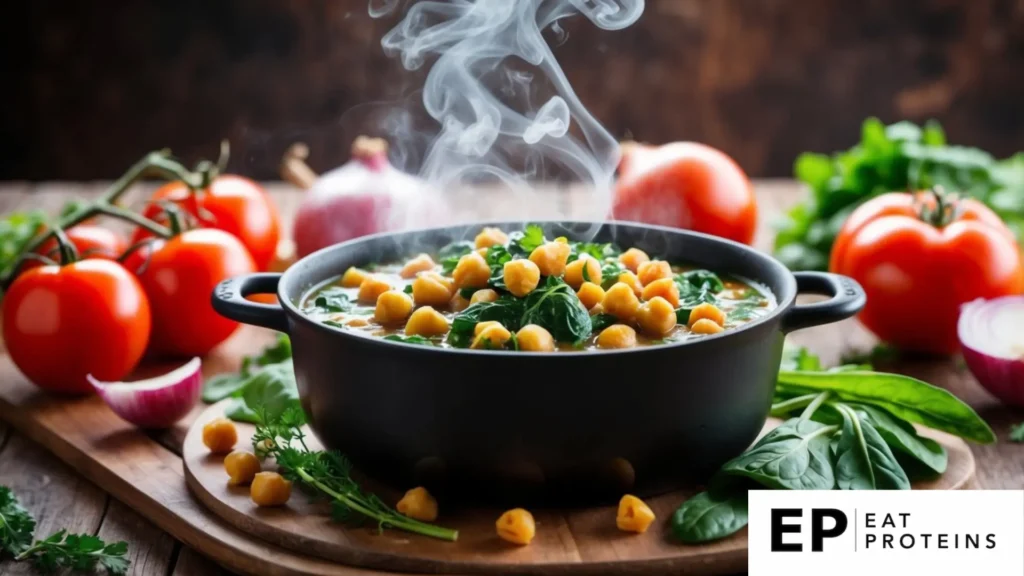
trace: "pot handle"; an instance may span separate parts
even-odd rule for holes
[[[247,300],[246,296],[257,294],[276,294],[281,275],[277,273],[259,273],[239,276],[222,281],[211,294],[211,302],[215,311],[226,318],[240,322],[267,328],[284,333],[288,333],[288,322],[283,308],[278,304],[265,304]]]
[[[788,332],[814,326],[836,322],[849,318],[859,313],[866,303],[866,295],[862,287],[852,278],[835,274],[822,272],[794,272],[797,285],[797,292],[830,295],[830,300],[802,305],[794,305],[782,317],[782,331]]]

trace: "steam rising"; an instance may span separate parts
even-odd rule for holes
[[[569,179],[596,191],[594,206],[603,218],[610,204],[610,191],[619,156],[618,143],[581,104],[555,59],[541,32],[549,28],[561,42],[565,37],[558,21],[580,12],[601,29],[618,30],[635,23],[644,9],[644,0],[424,0],[410,6],[401,22],[384,36],[381,44],[388,55],[399,56],[405,69],[418,70],[436,56],[422,91],[422,105],[440,127],[426,150],[418,174],[441,191],[472,183],[499,184],[518,191],[528,190],[537,180]],[[399,0],[370,0],[369,14],[376,18],[394,12]],[[406,123],[392,123],[391,140],[422,137],[402,130]]]

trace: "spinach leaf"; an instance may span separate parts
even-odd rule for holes
[[[851,403],[850,407],[857,412],[861,420],[870,423],[885,442],[895,453],[898,460],[901,455],[911,459],[922,465],[935,474],[942,474],[946,470],[948,462],[948,456],[943,446],[931,439],[920,436],[912,425],[892,415],[883,409],[868,405]]]
[[[268,365],[251,379],[242,392],[242,399],[246,408],[250,411],[254,411],[258,407],[262,407],[266,412],[267,417],[275,419],[289,409],[301,409],[295,377],[291,362],[283,362],[276,364]]]
[[[247,356],[242,359],[239,373],[225,373],[219,374],[207,380],[204,384],[202,395],[203,402],[214,403],[235,394],[248,383],[252,375],[259,371],[261,367],[290,360],[292,356],[292,350],[289,336],[280,333],[273,344],[267,347],[257,356]]]
[[[400,342],[418,345],[435,346],[435,342],[432,340],[419,335],[407,336],[392,334],[382,338],[385,340]]]
[[[603,263],[602,268],[602,274],[601,285],[604,289],[608,289],[617,282],[620,275],[628,270],[622,263],[617,260],[610,260]]]
[[[477,323],[487,321],[498,321],[510,331],[516,331],[521,327],[520,322],[523,315],[523,301],[508,295],[504,295],[494,302],[479,302],[470,306],[454,317],[448,337],[448,342],[452,347],[467,348],[471,346],[474,338],[474,330]]]
[[[784,346],[782,362],[779,370],[792,371],[818,371],[822,369],[821,363],[819,357],[809,352],[806,348],[787,345]]]
[[[1012,426],[1009,436],[1010,441],[1018,443],[1024,442],[1024,423],[1020,423]]]
[[[225,416],[229,419],[234,421],[258,424],[260,420],[256,412],[249,408],[241,397],[238,397],[230,399],[225,408]]]
[[[617,257],[622,252],[618,247],[610,243],[596,243],[570,242],[571,250],[567,262],[571,262],[576,260],[582,255],[586,254],[593,257],[599,262],[604,263],[607,258]]]
[[[795,418],[787,421],[767,434],[750,449],[724,465],[721,471],[730,475],[747,477],[768,488],[800,490],[831,490],[835,483],[828,440],[839,427],[826,425],[810,420]]]
[[[836,463],[835,468],[836,484],[839,489],[848,490],[910,490],[910,482],[886,443],[870,422],[861,419],[853,409],[843,404],[834,405],[843,416],[843,426],[841,435],[835,450]]]
[[[717,540],[727,537],[741,530],[748,522],[747,490],[737,490],[714,495],[710,492],[702,492],[684,502],[674,513],[671,520],[671,529],[675,538],[686,543],[699,543]]]
[[[12,213],[0,218],[0,274],[6,277],[12,270],[12,266],[28,244],[39,232],[42,227],[46,225],[47,221],[46,212],[36,211]]]
[[[523,257],[529,256],[532,251],[546,242],[542,228],[536,224],[528,224],[523,231],[517,231],[513,232],[509,235],[508,252],[514,256]]]
[[[449,277],[454,271],[461,257],[471,252],[474,248],[474,243],[470,241],[458,241],[447,245],[440,250],[438,254],[442,268],[442,273]]]
[[[545,285],[536,289],[526,297],[521,325],[536,324],[550,332],[556,341],[576,344],[588,338],[592,331],[592,327],[590,315],[570,286],[560,279],[548,276]]]
[[[403,288],[403,292],[410,295],[413,293],[413,289],[412,284],[408,284]]]
[[[303,311],[308,314],[313,313],[339,313],[348,312],[352,310],[355,304],[345,292],[345,289],[337,286],[331,286],[319,292],[312,302]]]
[[[757,317],[767,310],[765,307],[753,302],[742,302],[730,310],[726,315],[727,321],[739,322],[740,321],[747,321]]]
[[[492,246],[488,251],[486,261],[491,270],[491,275],[487,285],[499,291],[507,292],[507,287],[504,282],[504,264],[512,260],[513,257],[504,246]]]
[[[597,333],[618,322],[618,318],[616,316],[609,314],[598,314],[591,316],[592,333]]]
[[[708,270],[699,269],[684,272],[676,276],[676,284],[688,284],[693,288],[700,290],[706,290],[714,294],[724,290],[724,284],[718,275]]]
[[[917,423],[982,444],[995,442],[995,436],[988,424],[978,416],[974,410],[947,391],[910,377],[896,374],[851,370],[821,372],[779,371],[776,390],[780,393],[794,396],[825,391],[829,391],[840,401],[857,402],[882,408],[898,418]]]
[[[474,294],[480,289],[477,288],[463,288],[459,290],[459,294],[462,298],[467,300],[471,299]]]

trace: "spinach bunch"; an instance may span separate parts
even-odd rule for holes
[[[869,198],[892,191],[923,190],[937,185],[976,198],[995,210],[1020,238],[1024,228],[1024,152],[1001,162],[980,149],[948,145],[942,127],[937,122],[928,122],[922,127],[909,122],[900,122],[887,126],[874,117],[863,122],[860,142],[848,150],[831,155],[804,153],[795,162],[795,176],[810,188],[810,197],[792,209],[779,227],[775,243],[776,256],[790,268],[796,270],[825,270],[835,238],[846,219],[857,206]]]
[[[729,536],[746,525],[747,510],[746,491],[752,486],[793,490],[908,490],[914,478],[934,477],[946,471],[947,455],[941,444],[919,435],[911,423],[917,423],[983,444],[996,441],[991,429],[972,409],[947,391],[910,377],[871,371],[870,366],[850,365],[823,370],[818,358],[801,349],[787,351],[777,383],[771,415],[787,419],[744,453],[724,464],[706,491],[687,501],[674,514],[670,525],[677,540],[690,543],[710,541]]]
[[[699,269],[684,272],[675,276],[675,282],[679,292],[679,307],[676,311],[677,321],[681,324],[687,324],[692,309],[703,303],[718,304],[718,299],[716,295],[724,289],[724,284],[718,275],[708,270]]]
[[[451,326],[448,336],[448,342],[451,346],[459,348],[467,348],[471,346],[474,338],[474,330],[477,323],[487,321],[497,321],[513,332],[521,328],[521,322],[524,310],[524,300],[518,299],[508,294],[503,294],[496,300],[492,302],[479,302],[470,306],[454,317]]]

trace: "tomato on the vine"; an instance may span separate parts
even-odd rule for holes
[[[144,354],[150,334],[151,316],[148,300],[138,280],[117,262],[101,259],[86,259],[60,266],[46,265],[25,271],[12,283],[2,302],[2,328],[4,341],[12,361],[37,386],[50,391],[80,394],[93,391],[85,376],[91,374],[99,380],[114,381],[122,379],[132,371]]]
[[[222,280],[257,271],[253,260],[243,244],[234,236],[224,231],[212,228],[200,228],[186,231],[167,240],[156,239],[132,253],[125,261],[126,267],[136,273],[149,300],[153,318],[153,330],[149,351],[158,356],[182,357],[202,356],[233,334],[239,325],[215,312],[210,301],[214,289]]]
[[[852,213],[837,236],[830,259],[830,270],[856,279],[867,292],[867,303],[859,317],[862,323],[881,339],[902,349],[935,354],[952,354],[958,349],[957,324],[961,305],[977,298],[989,298],[1024,293],[1024,270],[1019,249],[1013,234],[993,211],[973,199],[951,199],[937,191],[917,194],[891,193],[868,200]]]
[[[108,228],[96,225],[82,224],[70,228],[65,231],[67,237],[73,245],[82,259],[91,258],[98,258],[116,260],[125,252],[128,246],[125,238],[120,234]],[[36,251],[41,254],[51,256],[58,251],[58,242],[54,239],[49,239]]]
[[[613,200],[612,217],[618,220],[634,221],[697,231],[748,244],[753,242],[757,224],[757,208],[753,188],[747,176],[734,160],[719,150],[695,142],[677,142],[658,146],[632,143],[623,146],[623,157],[619,167],[619,176]]]
[[[268,194],[258,183],[243,177],[234,175],[222,175],[215,178],[208,188],[192,193],[183,182],[172,182],[161,187],[154,193],[143,213],[145,217],[163,223],[168,222],[161,202],[171,201],[192,216],[200,226],[221,229],[237,237],[248,250],[259,270],[266,270],[275,256],[279,239],[279,215]],[[132,239],[133,245],[152,234],[140,227],[135,232]]]

